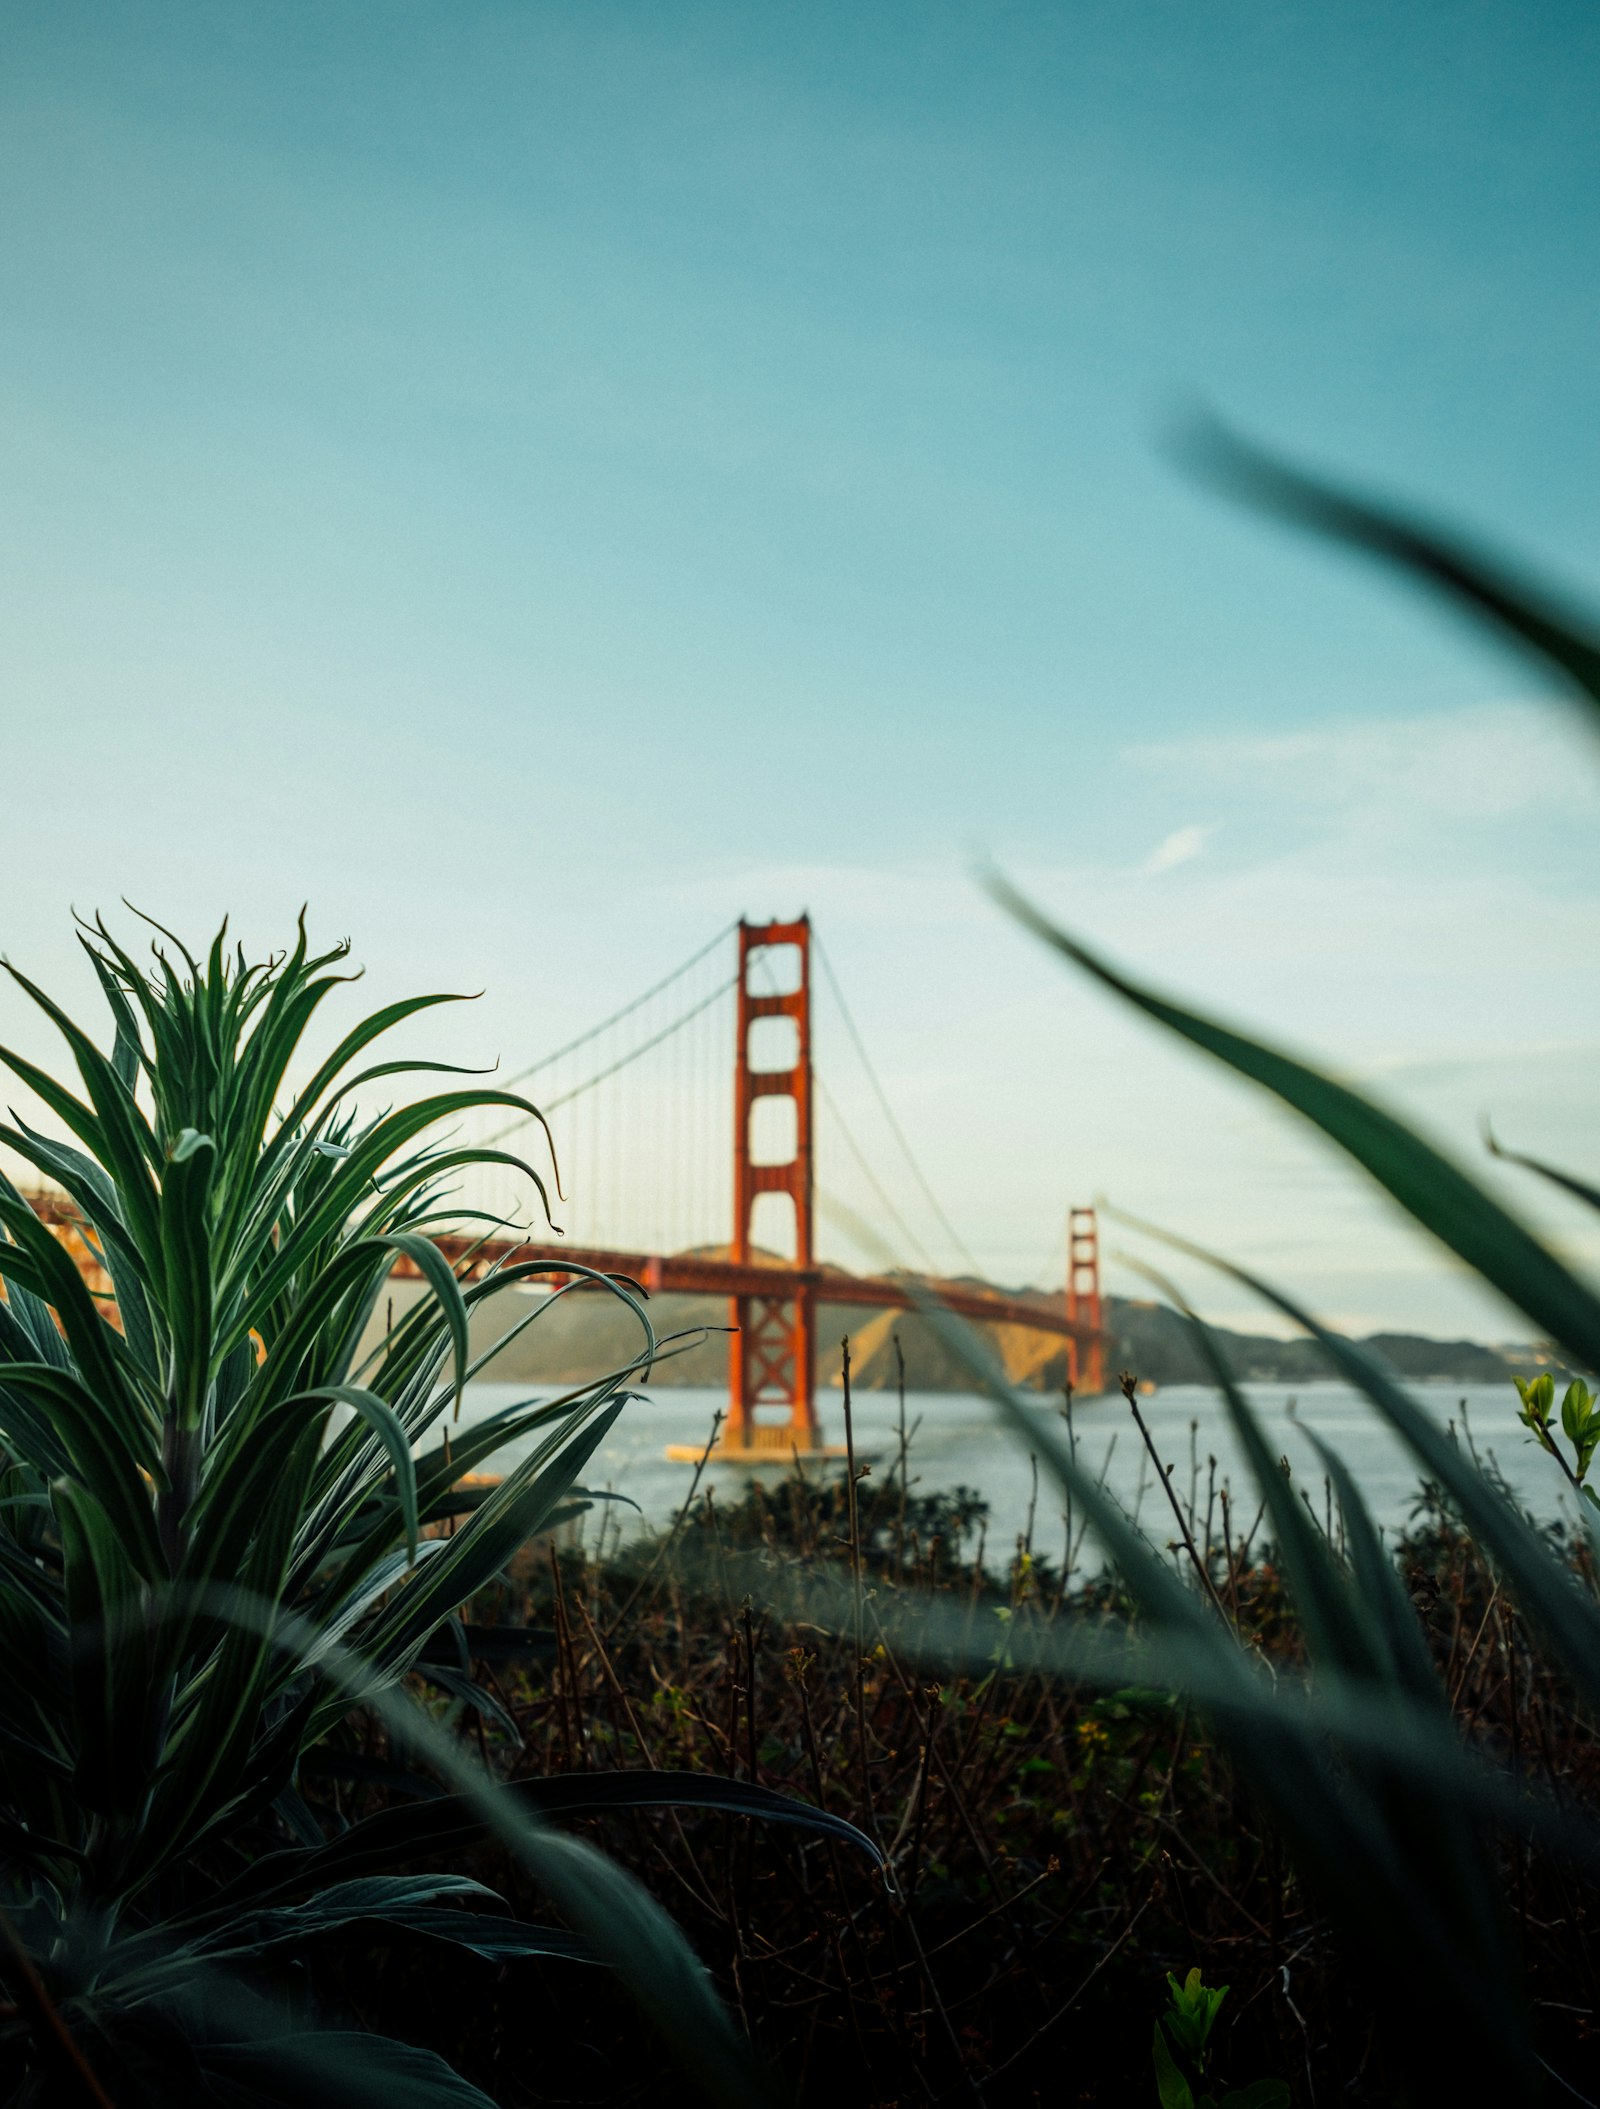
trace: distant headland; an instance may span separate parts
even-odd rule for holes
[[[863,1390],[892,1389],[897,1381],[896,1339],[903,1357],[908,1390],[969,1391],[972,1377],[926,1320],[903,1310],[867,1310],[828,1305],[825,1295],[818,1312],[818,1382],[838,1385],[842,1340],[849,1337],[853,1384]],[[629,1361],[638,1348],[638,1328],[620,1302],[601,1294],[582,1292],[559,1297],[484,1373],[500,1381],[532,1384],[577,1382]],[[1109,1371],[1131,1370],[1141,1382],[1161,1387],[1208,1381],[1208,1373],[1184,1320],[1154,1301],[1111,1296],[1105,1304]],[[1543,1349],[1382,1331],[1362,1342],[1404,1379],[1486,1385],[1551,1364]],[[729,1308],[723,1299],[672,1295],[653,1298],[648,1307],[659,1336],[675,1338],[649,1376],[651,1386],[721,1387],[727,1382]],[[1245,1382],[1307,1384],[1330,1374],[1326,1360],[1313,1341],[1211,1328],[1233,1376]],[[1014,1383],[1025,1389],[1060,1395],[1067,1377],[1063,1342],[1019,1325],[984,1327]],[[421,1292],[417,1284],[396,1283],[396,1306]],[[494,1330],[507,1322],[503,1305]],[[490,1344],[486,1329],[475,1351]]]

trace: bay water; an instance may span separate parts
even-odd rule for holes
[[[1034,1550],[1059,1562],[1063,1545],[1062,1500],[1047,1471],[981,1396],[942,1392],[907,1394],[905,1408],[912,1492],[972,1489],[989,1507],[985,1560],[1002,1567],[1031,1525]],[[1295,1386],[1244,1386],[1275,1456],[1282,1455],[1319,1518],[1326,1510],[1325,1474],[1305,1431],[1311,1429],[1342,1456],[1385,1534],[1397,1537],[1411,1517],[1422,1477],[1420,1465],[1369,1402],[1332,1381]],[[665,1458],[668,1444],[703,1446],[726,1395],[722,1390],[662,1387],[629,1402],[581,1475],[587,1488],[627,1497],[592,1510],[581,1526],[591,1548],[603,1523],[607,1545],[668,1526],[689,1492],[694,1466]],[[1163,1464],[1173,1464],[1173,1488],[1204,1517],[1210,1488],[1230,1485],[1236,1533],[1248,1528],[1260,1504],[1217,1393],[1204,1386],[1173,1386],[1138,1402]],[[1410,1394],[1436,1422],[1475,1444],[1536,1516],[1577,1520],[1558,1465],[1532,1443],[1516,1418],[1517,1394],[1506,1385],[1412,1384]],[[1154,1540],[1164,1543],[1176,1533],[1172,1515],[1126,1401],[1115,1395],[1076,1403],[1072,1423],[1080,1462],[1103,1481]],[[897,1467],[900,1405],[891,1392],[857,1393],[852,1410],[858,1463],[870,1466],[867,1493]],[[525,1387],[477,1382],[468,1388],[462,1418],[467,1423],[531,1395]],[[701,1477],[723,1503],[737,1499],[753,1468],[713,1463]],[[818,1405],[823,1442],[844,1443],[840,1394],[830,1391]],[[1060,1402],[1041,1397],[1032,1409],[1041,1423],[1063,1428]],[[755,1468],[769,1485],[795,1468],[781,1457]],[[528,1438],[500,1453],[488,1468],[503,1471],[532,1444]],[[843,1472],[843,1461],[806,1465],[808,1475]],[[1100,1565],[1091,1546],[1078,1565]]]

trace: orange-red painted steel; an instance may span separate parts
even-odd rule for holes
[[[754,1218],[758,1198],[769,1193],[786,1197],[792,1206],[793,1268],[784,1276],[767,1269],[760,1288],[741,1289],[732,1294],[729,1417],[720,1447],[733,1451],[775,1447],[808,1451],[817,1448],[814,1384],[815,1337],[810,926],[805,916],[794,922],[740,923],[734,1088],[732,1261],[747,1268],[755,1261]],[[787,1098],[793,1106],[793,1154],[781,1161],[755,1161],[751,1128],[758,1099]],[[788,1019],[796,1032],[792,1064],[758,1069],[752,1062],[752,1029],[763,1019]],[[795,988],[783,993],[760,992],[751,982],[759,957],[781,948],[792,950],[796,961]]]
[[[1093,1208],[1075,1208],[1069,1213],[1066,1311],[1069,1330],[1068,1375],[1074,1390],[1093,1395],[1103,1392],[1105,1385],[1097,1216]]]
[[[914,1310],[930,1299],[958,1316],[983,1322],[1028,1327],[1070,1341],[1085,1329],[1080,1321],[1067,1315],[1060,1303],[989,1290],[970,1283],[908,1277],[863,1277],[822,1264],[805,1271],[760,1261],[745,1263],[693,1255],[667,1256],[605,1248],[576,1247],[556,1242],[521,1243],[502,1241],[480,1244],[473,1240],[440,1236],[434,1240],[457,1265],[473,1256],[463,1278],[475,1278],[496,1264],[526,1262],[546,1269],[551,1286],[562,1286],[585,1269],[635,1282],[651,1294],[727,1296],[731,1299],[783,1297],[797,1284],[809,1290],[813,1303],[857,1308]],[[420,1270],[403,1258],[395,1266],[395,1275],[417,1277]]]
[[[577,1247],[563,1242],[489,1241],[442,1235],[434,1240],[466,1279],[476,1279],[501,1264],[526,1262],[542,1269],[550,1287],[562,1287],[584,1269],[635,1282],[648,1293],[760,1298],[785,1293],[797,1278],[796,1270],[758,1261],[746,1264],[694,1255],[667,1256],[608,1248]],[[894,1277],[862,1277],[825,1265],[812,1267],[806,1281],[814,1303],[873,1309],[916,1309],[931,1295],[943,1308],[974,1321],[1030,1327],[1070,1341],[1085,1328],[1058,1305],[986,1289],[969,1283]],[[110,1280],[77,1234],[78,1213],[62,1194],[35,1192],[27,1198],[73,1253],[91,1288],[109,1297]],[[399,1278],[421,1278],[414,1263],[401,1257],[392,1271]]]

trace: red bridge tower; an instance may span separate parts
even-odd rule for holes
[[[734,1212],[732,1262],[743,1267],[760,1264],[753,1237],[757,1201],[765,1194],[784,1195],[792,1205],[794,1251],[772,1293],[743,1292],[732,1299],[729,1421],[720,1449],[731,1452],[767,1451],[813,1453],[819,1448],[815,1406],[816,1292],[814,1240],[810,924],[805,916],[793,922],[740,923],[734,1094]],[[781,1161],[755,1161],[751,1132],[758,1100],[785,1099],[793,1108],[793,1152]],[[771,994],[752,986],[752,971],[760,957],[779,948],[791,950],[796,964],[792,989]],[[763,1020],[785,1020],[793,1028],[779,1065],[758,1066],[752,1058],[756,1029]]]
[[[792,922],[740,923],[733,1109],[734,1222],[728,1269],[736,1278],[731,1303],[730,1394],[726,1424],[713,1456],[731,1462],[844,1455],[820,1442],[815,1399],[816,1331],[819,1278],[815,1255],[810,922],[805,915]],[[1097,1227],[1093,1209],[1075,1209],[1070,1213],[1066,1315],[1075,1332],[1067,1341],[1069,1376],[1075,1390],[1091,1395],[1104,1389]],[[758,1103],[765,1099],[785,1100],[792,1110],[792,1147],[787,1157],[756,1159],[753,1136]],[[769,1193],[786,1197],[792,1210],[793,1256],[764,1253],[755,1244],[757,1203]],[[757,968],[786,951],[795,963],[782,989],[757,986]],[[841,1302],[868,1304],[848,1276],[831,1276],[830,1291]],[[986,1317],[980,1297],[970,1294],[953,1306],[969,1317]],[[703,1454],[699,1446],[672,1444],[668,1457],[693,1462]],[[786,1041],[780,1053],[759,1043],[777,1033]]]
[[[1105,1386],[1097,1217],[1093,1207],[1073,1209],[1069,1212],[1066,1303],[1068,1323],[1091,1330],[1070,1335],[1067,1342],[1068,1377],[1074,1392],[1091,1396],[1103,1393]]]

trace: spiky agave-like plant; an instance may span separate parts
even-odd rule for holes
[[[472,1164],[516,1165],[546,1198],[535,1169],[499,1151],[426,1142],[444,1121],[486,1104],[538,1116],[528,1101],[477,1084],[437,1091],[362,1123],[355,1096],[386,1079],[446,1064],[357,1061],[382,1032],[447,997],[397,1001],[358,1023],[294,1090],[289,1070],[349,948],[311,955],[303,924],[290,954],[252,965],[219,934],[203,963],[173,939],[146,973],[100,923],[82,936],[115,1022],[109,1055],[31,980],[8,970],[68,1040],[83,1095],[9,1049],[1,1058],[74,1139],[51,1140],[17,1117],[0,1141],[65,1192],[113,1286],[109,1309],[16,1187],[0,1179],[0,1958],[14,2001],[0,2035],[23,2099],[371,2101],[484,2101],[431,2055],[370,2035],[298,2029],[236,1974],[341,1924],[397,1924],[497,1958],[589,1952],[613,1962],[713,2093],[739,2099],[750,2082],[721,2010],[670,1923],[622,1873],[570,1837],[533,1864],[588,1941],[499,1916],[499,1902],[466,1878],[391,1871],[484,1828],[482,1792],[425,1798],[327,1838],[295,1786],[301,1756],[361,1702],[384,1702],[465,1600],[555,1515],[659,1346],[639,1298],[610,1280],[640,1325],[636,1360],[559,1399],[527,1404],[450,1436],[445,1420],[468,1376],[471,1312],[539,1268],[520,1263],[462,1283],[429,1233],[463,1222],[448,1188]],[[518,1783],[521,1818],[644,1802],[698,1802],[845,1832],[849,1827],[762,1791],[661,1773]],[[391,1267],[404,1255],[431,1292],[357,1362]],[[461,1481],[505,1443],[533,1434],[533,1448],[485,1499]],[[458,1519],[453,1536],[422,1535],[443,1517]]]

